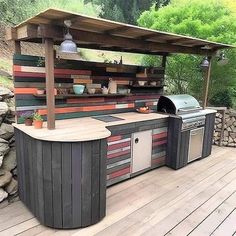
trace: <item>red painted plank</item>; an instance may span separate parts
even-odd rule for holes
[[[109,159],[115,158],[120,156],[125,155],[130,153],[130,150],[124,150],[126,151],[122,151],[117,153],[110,154],[106,157]]]
[[[108,110],[112,110],[116,109],[116,105],[114,103],[113,105],[109,105],[95,106],[77,107],[72,107],[60,108],[56,108],[55,111],[56,114],[69,113],[79,112],[88,111],[99,111]],[[47,114],[47,110],[45,109],[41,109],[38,111],[40,115],[45,115]],[[134,107],[134,104],[128,104],[128,108],[130,108]]]
[[[158,139],[162,138],[167,137],[167,132],[162,132],[164,133],[161,133],[153,135],[153,139],[156,140],[154,139]]]
[[[161,140],[163,141],[153,142],[153,146],[152,144],[153,147],[156,146],[162,145],[167,143],[167,140]]]
[[[35,78],[33,77],[38,78],[45,78],[45,73],[41,73],[29,72],[14,72],[13,75],[15,77],[26,77]],[[70,75],[60,74],[55,74],[55,77],[58,78],[71,78],[71,76]]]
[[[108,142],[112,142],[116,141],[121,140],[122,136],[120,135],[118,136],[114,136],[110,137],[106,140],[108,140]]]
[[[35,94],[37,92],[37,88],[15,88],[14,91],[15,94]]]
[[[116,178],[117,177],[130,173],[130,167],[129,167],[122,169],[113,173],[108,175],[110,177],[108,179]]]
[[[115,150],[120,148],[127,147],[131,145],[131,142],[129,141],[125,142],[124,142],[112,145],[108,146],[108,151]]]
[[[162,156],[164,157],[155,158],[157,159],[152,159],[152,164],[164,164],[165,162],[166,156]]]
[[[89,99],[83,98],[78,98],[80,99],[76,98],[69,98],[71,99],[67,99],[67,104],[74,104],[89,103],[104,102],[105,99],[103,98],[87,98]]]

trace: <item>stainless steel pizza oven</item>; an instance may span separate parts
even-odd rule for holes
[[[170,118],[168,136],[168,153],[169,157],[170,167],[177,169],[181,167],[194,160],[198,159],[202,157],[203,143],[204,136],[206,115],[205,110],[203,110],[198,101],[193,97],[184,93],[183,95],[179,95],[161,96],[158,102],[157,109],[158,112],[166,113],[171,114]]]

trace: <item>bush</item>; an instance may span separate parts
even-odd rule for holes
[[[215,106],[224,106],[228,108],[233,107],[233,94],[232,90],[228,89],[227,90],[223,90],[216,93],[215,94],[210,100],[210,103]]]

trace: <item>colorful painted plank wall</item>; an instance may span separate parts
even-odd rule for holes
[[[138,78],[137,74],[145,69],[137,66],[116,65],[91,62],[57,59],[55,61],[55,88],[72,88],[74,83],[79,84],[88,84],[97,83],[107,87],[110,77],[117,82],[119,88],[129,88],[130,83],[139,80],[163,81],[164,77],[164,68],[156,68],[157,72],[153,78]],[[155,109],[159,97],[163,92],[163,88],[151,89],[148,88],[140,90],[136,88],[131,89],[132,96],[116,97],[85,97],[56,99],[56,119],[62,119],[101,115],[106,114],[112,114],[124,112],[133,111],[138,107],[145,105]],[[18,123],[22,122],[21,116],[27,113],[34,112],[36,109],[46,121],[47,110],[45,98],[40,98],[35,96],[37,89],[41,88],[45,89],[45,67],[44,58],[40,57],[16,54],[14,57],[14,63],[13,67],[15,91],[16,107]]]
[[[131,134],[124,134],[120,135],[116,135],[112,136],[107,139],[108,146],[107,151],[107,186],[109,186],[122,181],[131,177],[131,147],[132,149],[131,142]],[[167,132],[167,127],[165,126],[152,130],[152,150],[151,169],[157,168],[165,165],[166,157]]]

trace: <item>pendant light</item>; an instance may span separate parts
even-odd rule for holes
[[[225,55],[222,51],[217,59],[217,64],[221,66],[228,64],[229,60],[228,57],[227,59]]]
[[[63,53],[67,53],[74,54],[78,53],[77,46],[75,42],[74,43],[72,35],[69,33],[69,29],[71,25],[71,21],[69,20],[65,20],[64,23],[65,24],[67,33],[66,33],[64,37],[64,41],[61,44],[59,50],[59,52]]]
[[[201,63],[200,66],[202,69],[205,69],[209,67],[209,62],[208,57],[205,57]]]

